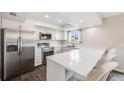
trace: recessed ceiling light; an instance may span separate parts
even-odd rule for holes
[[[49,15],[45,15],[46,19],[47,18],[51,17]]]
[[[60,20],[59,18],[58,22],[62,22],[61,18]]]
[[[83,20],[80,20],[80,22],[83,22]]]
[[[91,27],[93,25],[87,25],[87,27]]]

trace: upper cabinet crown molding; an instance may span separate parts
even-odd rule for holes
[[[12,31],[16,32],[20,30],[19,29],[13,28],[2,28],[8,30],[8,31]],[[21,31],[23,32],[34,33],[34,31],[22,29]]]

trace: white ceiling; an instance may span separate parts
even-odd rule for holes
[[[102,22],[98,17],[96,14],[97,13],[85,12],[43,12],[39,13],[30,13],[29,19],[30,18],[32,19],[44,21],[52,24],[59,25],[65,27],[66,25],[72,27],[72,26],[77,27],[86,27],[88,25],[93,25],[91,26],[98,25],[102,24]],[[45,18],[45,15],[49,15],[49,18]],[[62,20],[62,22],[58,22],[58,20]],[[82,22],[79,21],[82,20]]]
[[[26,18],[31,19],[37,20],[40,21],[44,21],[44,22],[53,24],[58,25],[63,27],[67,27],[72,28],[72,27],[77,28],[75,27],[80,28],[80,27],[82,28],[86,27],[88,25],[93,25],[91,26],[100,25],[102,24],[102,22],[96,14],[97,13],[87,12],[20,12],[22,13],[18,12],[15,14],[17,14],[16,18],[15,16],[8,15],[10,14],[5,12],[4,13],[0,13],[0,15],[1,15],[8,18],[15,20],[24,21]],[[45,15],[48,15],[49,17],[50,18],[46,18]],[[58,20],[62,20],[62,22],[58,22]],[[82,20],[82,22],[79,21]]]
[[[102,16],[104,18],[109,18],[114,16],[118,16],[119,15],[124,14],[124,12],[98,12],[98,14]]]
[[[4,16],[5,17],[13,20],[24,21],[27,19],[33,19],[39,21],[43,21],[47,23],[58,25],[65,28],[85,28],[89,25],[94,26],[103,24],[102,23],[102,19],[97,15],[99,15],[104,18],[106,18],[122,14],[124,12],[97,12],[99,13],[91,12],[16,12],[17,16],[12,16],[8,14],[10,13],[6,12],[1,12],[0,15]],[[46,18],[45,15],[48,15],[49,17],[50,18]],[[58,22],[58,20],[62,20],[62,22]],[[82,20],[82,22],[79,21]]]
[[[0,16],[4,17],[5,18],[13,20],[20,21],[22,22],[26,20],[26,19],[29,15],[29,13],[25,13],[19,12],[16,13],[17,12],[11,12],[12,13],[14,13],[17,15],[15,16],[10,15],[10,13],[10,12],[4,12],[0,12]]]

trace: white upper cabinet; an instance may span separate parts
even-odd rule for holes
[[[62,35],[64,34],[62,33],[64,32],[60,31],[56,30],[58,31],[53,31],[52,34],[52,40],[63,40]]]
[[[35,40],[39,40],[39,35],[40,31],[42,33],[48,33],[52,34],[52,39],[50,40],[63,40],[65,38],[63,37],[64,31],[59,30],[50,28],[45,27],[47,28],[43,27],[35,27],[36,31],[35,32]]]

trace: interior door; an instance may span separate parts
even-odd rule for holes
[[[22,47],[21,60],[21,73],[22,73],[33,70],[34,68],[34,46],[24,46]]]

